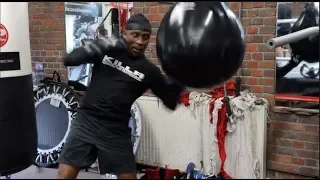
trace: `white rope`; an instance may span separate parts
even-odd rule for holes
[[[195,108],[197,107],[204,104],[209,105],[209,104],[212,100],[211,96],[205,93],[191,92],[189,95],[189,104],[190,104],[189,108],[193,115],[195,119],[197,118],[195,115],[196,114],[194,111],[198,110],[199,108]],[[200,131],[200,152],[201,167],[200,172],[204,172],[204,155],[205,151],[204,144],[204,131]],[[197,114],[201,116],[199,118],[201,123],[200,126],[202,129],[205,124],[206,126],[206,122],[203,122],[208,119],[206,118],[202,118],[203,112],[197,113]]]
[[[258,123],[264,123],[260,120],[253,119],[252,113],[254,112],[256,104],[254,103],[258,100],[261,101],[263,106],[268,109],[268,102],[264,99],[259,98],[254,95],[248,91],[241,91],[239,97],[235,97],[230,101],[230,105],[233,112],[230,120],[231,120],[228,124],[228,132],[232,133],[232,137],[237,137],[235,138],[230,138],[225,143],[232,144],[233,152],[237,151],[228,155],[232,162],[231,166],[241,168],[241,171],[233,172],[233,176],[239,178],[243,178],[245,172],[247,177],[251,177],[256,179],[261,177],[260,162],[256,153],[256,147],[257,145],[256,138]],[[248,163],[251,163],[251,166],[248,166]],[[238,130],[236,132],[236,126]],[[250,169],[246,169],[247,166]]]

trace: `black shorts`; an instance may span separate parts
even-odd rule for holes
[[[71,124],[70,131],[57,162],[61,164],[65,164],[81,168],[90,166],[98,159],[100,174],[112,173],[116,174],[123,173],[136,173],[136,165],[131,138],[131,131],[127,124],[114,122],[97,120],[94,118],[79,112]]]

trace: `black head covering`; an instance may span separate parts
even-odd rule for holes
[[[127,21],[125,29],[128,30],[138,30],[145,31],[151,33],[151,25],[148,19],[142,14],[134,14],[136,15],[132,15]]]

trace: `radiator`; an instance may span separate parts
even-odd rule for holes
[[[165,167],[167,164],[169,168],[176,168],[185,173],[188,163],[193,162],[196,166],[198,170],[201,166],[200,161],[203,161],[203,172],[217,174],[220,170],[220,159],[214,133],[216,123],[210,124],[209,102],[198,104],[195,108],[179,105],[174,112],[168,109],[155,97],[142,96],[137,101],[140,107],[142,119],[142,133],[140,139],[140,144],[136,158],[137,163],[145,165]],[[266,105],[262,106],[255,106],[253,112],[244,112],[244,119],[237,122],[233,132],[228,133],[225,144],[227,155],[224,169],[232,178],[257,178],[262,179],[266,177],[266,136],[267,116]]]

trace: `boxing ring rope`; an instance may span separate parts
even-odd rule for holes
[[[298,20],[296,19],[279,19],[281,20],[277,20],[277,24],[288,23],[294,23]]]
[[[278,2],[278,4],[293,4],[295,2]]]
[[[292,58],[288,57],[276,57],[276,60],[279,61],[288,61]]]

